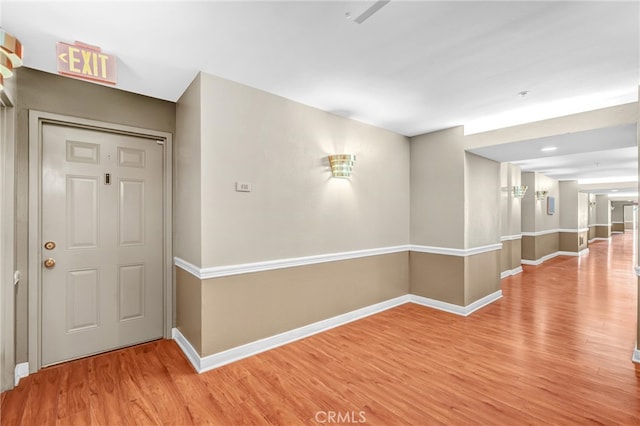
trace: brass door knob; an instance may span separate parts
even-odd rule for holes
[[[44,260],[44,266],[47,268],[52,268],[54,267],[56,262],[55,259],[51,258],[46,258],[48,259]]]
[[[44,244],[44,248],[47,250],[51,250],[55,249],[56,245],[55,242],[51,241],[49,241]]]

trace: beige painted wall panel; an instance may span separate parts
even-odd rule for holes
[[[585,193],[578,193],[578,229],[583,229],[588,227],[589,223],[589,194]]]
[[[559,235],[559,250],[562,251],[578,253],[579,249],[579,240],[578,233],[560,232]]]
[[[521,228],[523,232],[536,232],[536,201],[534,196],[536,184],[536,174],[533,172],[521,172],[521,184],[528,187],[527,191],[522,199],[515,199],[521,203]]]
[[[409,293],[409,261],[407,252],[333,262],[211,279],[202,282],[203,307],[202,312],[202,355],[207,356],[234,347],[342,314]]]
[[[535,237],[531,236],[523,236],[521,240],[521,258],[527,260],[537,260],[535,250]]]
[[[17,94],[16,197],[16,267],[22,272],[22,278],[17,288],[16,299],[16,363],[27,362],[28,358],[27,319],[28,255],[28,114],[30,109],[161,131],[169,132],[175,134],[176,120],[176,109],[174,103],[151,98],[95,84],[21,67],[16,70]]]
[[[464,257],[415,252],[410,252],[410,293],[416,295],[421,296],[462,306],[464,306],[465,300],[464,294],[465,290],[465,275]]]
[[[533,191],[532,196],[536,190],[544,190],[548,191],[548,196],[543,200],[534,200],[535,224],[535,232],[552,230],[560,228],[561,207],[560,203],[559,184],[557,180],[553,179],[539,173],[535,173],[535,188]],[[547,197],[555,197],[556,212],[552,215],[547,214]]]
[[[206,74],[202,74],[202,266],[208,267],[383,247],[408,244],[409,236],[409,143],[407,138],[382,129],[306,106],[262,91]],[[355,154],[357,158],[352,179],[336,179],[331,177],[327,155],[343,153]],[[236,181],[252,183],[252,192],[235,192]]]
[[[588,196],[588,203],[590,204],[588,207],[588,224],[589,226],[597,224],[596,223],[596,205],[595,207],[596,199],[596,194],[593,194],[589,193]]]
[[[512,251],[513,241],[502,241],[502,248],[499,252],[500,262],[500,272],[508,271],[512,269],[511,265]]]
[[[488,295],[500,290],[499,251],[493,251],[464,257],[465,281],[465,306],[466,306]]]
[[[617,223],[612,223],[611,228],[611,232],[624,232],[625,230],[625,225],[622,221],[622,223],[615,222]],[[600,227],[603,228],[605,227]]]
[[[510,206],[509,218],[508,235],[519,235],[522,231],[522,213],[521,206],[522,208],[521,200],[513,198],[511,188],[514,186],[518,186],[522,185],[521,170],[518,166],[509,163],[509,187],[508,191],[509,197],[509,208]]]
[[[465,193],[463,136],[463,127],[457,127],[411,138],[411,201],[411,227],[410,236],[412,244],[463,249],[465,245],[465,198]]]
[[[596,195],[596,225],[610,225],[612,221],[611,201],[609,200],[607,195]]]
[[[501,214],[500,205],[501,201],[500,180],[500,163],[469,153],[465,153],[465,223],[465,248],[479,247],[499,243],[501,234],[500,228]],[[451,227],[456,225],[450,222]]]
[[[198,353],[202,356],[202,282],[196,277],[176,266],[175,270],[176,282],[175,280],[176,291],[176,301],[175,299],[177,313],[176,318],[176,326],[187,339]]]
[[[200,97],[201,89],[200,75],[198,75],[176,103],[176,142],[174,146],[174,169],[173,173],[175,190],[174,194],[174,255],[195,265],[201,266],[202,229],[201,188],[201,173],[202,169],[201,158],[201,101]]]
[[[596,226],[589,226],[588,237],[589,240],[594,240],[592,239],[596,238]]]
[[[579,206],[578,193],[578,182],[574,180],[572,181],[563,181],[559,182],[559,195],[556,201],[558,207],[559,224],[559,228],[566,229],[578,229]]]
[[[629,203],[618,201],[612,201],[610,206],[614,208],[611,211],[611,221],[614,222],[624,222],[624,205]]]
[[[522,254],[522,245],[521,240],[513,240],[511,247],[511,265],[510,269],[515,269],[521,266],[521,259],[523,259]]]
[[[510,217],[510,212],[509,205],[512,198],[512,194],[510,182],[509,169],[510,163],[501,163],[500,166],[500,219],[501,217],[500,226],[500,235],[503,236],[511,235],[509,227]]]
[[[609,238],[611,235],[611,226],[596,226],[596,237],[599,238]],[[622,223],[622,230],[624,225]]]
[[[535,258],[536,260],[553,253],[559,251],[560,242],[559,241],[559,233],[555,232],[557,233],[553,233],[537,236],[535,238]]]
[[[589,232],[590,231],[583,231],[578,233],[578,251],[580,251],[584,250],[588,248]]]

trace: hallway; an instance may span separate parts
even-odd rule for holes
[[[197,376],[174,342],[159,341],[47,368],[22,380],[16,389],[2,394],[1,425],[84,424],[316,424],[341,419],[341,423],[392,424],[587,424],[640,424],[640,365],[631,362],[636,332],[636,307],[635,242],[631,232],[612,236],[612,242],[598,241],[590,245],[590,253],[582,257],[557,257],[537,266],[524,266],[524,273],[502,280],[503,298],[465,318],[410,303]]]

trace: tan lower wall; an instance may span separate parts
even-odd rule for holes
[[[522,248],[521,239],[517,240],[511,241],[511,265],[510,265],[512,270],[521,267],[522,252]]]
[[[625,232],[625,223],[612,223],[611,226],[611,232]]]
[[[502,242],[502,250],[500,250],[500,272],[504,272],[509,271],[516,269],[521,266],[522,252],[522,243],[521,238],[517,240],[506,240]]]
[[[522,259],[531,260],[533,261],[538,260],[545,256],[555,253],[560,250],[560,232],[555,232],[547,234],[535,236],[523,236],[521,248],[522,252]]]
[[[594,226],[589,226],[588,237],[588,239],[589,241],[594,239],[595,237],[596,239],[596,227]]]
[[[410,293],[416,295],[462,306],[465,304],[464,287],[464,275],[465,267],[464,262],[464,257],[428,253],[414,252],[410,252]]]
[[[502,248],[500,251],[500,272],[511,271],[511,264],[513,241],[508,240],[502,242]]]
[[[176,326],[187,339],[198,353],[202,353],[202,284],[200,279],[178,267],[175,268],[176,274],[176,319],[175,317]]]
[[[596,238],[609,238],[611,235],[611,226],[605,226],[607,225],[603,226],[596,226]]]
[[[559,249],[560,251],[577,253],[587,248],[588,238],[588,230],[583,232],[561,232],[559,235]]]
[[[464,286],[465,290],[464,297],[465,300],[464,307],[482,298],[499,290],[501,285],[500,276],[500,255],[499,251],[492,251],[490,252],[464,257],[465,271],[465,275]]]
[[[200,355],[206,356],[264,338],[407,294],[409,290],[409,256],[406,252],[310,265],[202,280],[202,335]]]

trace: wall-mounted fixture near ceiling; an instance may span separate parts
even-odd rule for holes
[[[548,195],[548,191],[544,190],[539,190],[541,191],[535,191],[535,196],[536,200],[544,200],[544,198]]]
[[[513,186],[512,191],[514,199],[515,198],[523,198],[528,188],[529,187],[525,186],[519,185],[521,186]]]
[[[330,155],[328,158],[331,166],[332,176],[339,178],[348,178],[351,176],[356,158],[355,154],[338,154],[334,155]]]
[[[10,78],[13,74],[13,69],[22,66],[23,50],[22,45],[18,39],[4,30],[0,28],[0,91],[4,86],[4,78]]]
[[[596,206],[597,203],[594,201],[590,202],[589,203],[589,207],[593,207]]]

